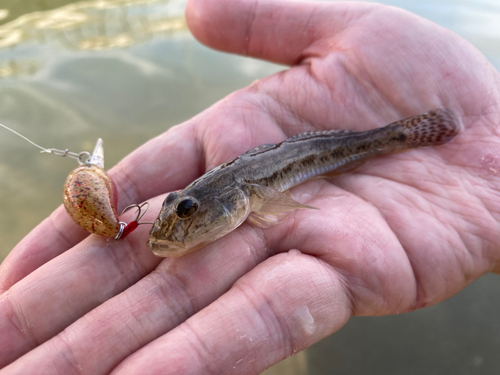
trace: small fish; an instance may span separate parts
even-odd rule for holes
[[[150,233],[148,247],[159,257],[178,257],[199,249],[232,231],[248,219],[252,224],[262,227],[268,227],[282,221],[286,214],[296,209],[315,209],[296,201],[285,191],[313,177],[321,175],[333,175],[351,171],[369,158],[419,147],[442,145],[454,138],[460,132],[460,123],[451,111],[443,108],[392,123],[383,127],[362,132],[343,130],[312,131],[299,134],[277,144],[265,144],[252,149],[234,159],[211,170],[193,182],[182,191],[170,193],[166,198]]]

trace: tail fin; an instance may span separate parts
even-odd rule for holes
[[[454,114],[449,110],[444,108],[440,108],[420,115],[395,122],[394,125],[398,125],[402,127],[406,136],[406,147],[411,148],[438,145],[446,143],[452,139],[460,132],[461,128],[460,122]]]

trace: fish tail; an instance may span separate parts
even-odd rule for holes
[[[398,121],[392,124],[401,127],[405,136],[405,143],[407,148],[411,148],[440,145],[447,143],[457,135],[461,129],[461,124],[455,115],[449,109],[441,108],[416,116]]]

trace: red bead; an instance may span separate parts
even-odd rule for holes
[[[138,226],[139,225],[137,221],[133,221],[128,224],[124,228],[121,236],[120,239],[124,239],[127,235],[134,231]]]

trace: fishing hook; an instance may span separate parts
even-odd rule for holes
[[[133,204],[126,207],[122,212],[120,216],[132,209],[135,208],[137,209],[137,215],[135,219],[129,223],[121,222],[119,223],[120,225],[119,233],[115,236],[115,240],[119,240],[124,238],[130,234],[133,231],[140,225],[145,224],[155,224],[152,222],[138,222],[145,214],[149,208],[149,201],[141,204]]]

